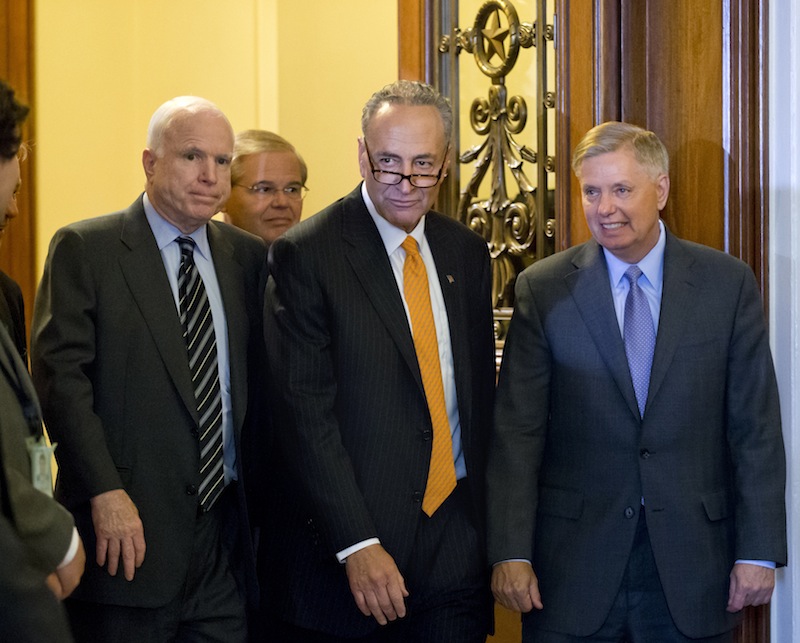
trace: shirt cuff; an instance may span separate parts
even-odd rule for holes
[[[369,546],[376,544],[380,544],[380,540],[377,538],[370,538],[355,544],[341,551],[336,554],[337,559],[340,564],[345,564],[347,557]]]
[[[72,562],[77,553],[80,540],[77,528],[73,527],[72,537],[70,545],[62,561],[58,566],[58,569],[64,568]]]
[[[739,559],[734,562],[737,564],[750,564],[772,569],[776,569],[776,563],[772,561],[755,560],[745,559]]]
[[[527,559],[521,558],[511,558],[513,559],[509,559],[498,561],[491,566],[495,567],[498,565],[505,563],[512,562],[524,562],[530,565],[532,565],[531,561]]]

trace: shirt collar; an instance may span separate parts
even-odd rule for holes
[[[608,250],[603,248],[611,283],[616,288],[624,278],[625,271],[632,265],[638,265],[648,282],[655,288],[659,288],[663,280],[663,264],[666,241],[665,229],[663,221],[659,220],[659,238],[656,244],[644,258],[635,264],[629,264],[619,259]]]
[[[187,236],[191,238],[195,241],[196,246],[195,250],[200,252],[201,256],[208,259],[210,256],[210,248],[207,235],[207,225],[204,225],[188,235],[183,233],[158,213],[149,198],[146,192],[143,196],[143,204],[147,220],[156,240],[159,251],[161,251],[179,236]]]
[[[424,214],[416,227],[409,234],[404,230],[393,225],[380,215],[377,210],[369,195],[364,182],[362,182],[361,189],[361,193],[368,211],[376,226],[383,242],[388,255],[392,255],[409,235],[415,238],[421,251],[426,241],[424,233],[425,220],[426,216]]]

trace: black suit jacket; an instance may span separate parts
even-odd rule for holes
[[[287,522],[274,528],[261,552],[272,559],[266,580],[278,586],[274,600],[285,618],[303,626],[345,636],[364,635],[377,624],[357,611],[344,571],[334,554],[367,538],[378,537],[402,572],[410,560],[429,466],[432,429],[411,334],[401,298],[383,243],[358,188],[314,217],[297,225],[273,243],[270,252],[270,276],[265,305],[265,334],[278,398],[275,427],[289,482],[280,499],[286,508]],[[483,532],[484,508],[484,464],[494,388],[494,362],[488,253],[485,242],[458,222],[431,211],[426,216],[425,233],[434,256],[448,314],[464,453],[474,508]]]
[[[200,482],[196,406],[180,322],[160,253],[148,224],[140,196],[127,210],[67,226],[55,233],[36,300],[32,338],[32,369],[50,435],[59,443],[56,454],[59,465],[56,495],[75,515],[88,552],[96,549],[89,499],[114,488],[124,488],[139,509],[147,546],[146,558],[132,583],[110,575],[88,555],[86,574],[74,597],[97,602],[155,608],[175,597],[185,579],[191,552],[198,504],[196,490]],[[265,272],[265,248],[256,238],[222,222],[210,221],[207,230],[227,319],[234,432],[240,464],[240,438],[252,396],[248,384],[249,356],[257,354],[261,340],[261,295]],[[242,484],[236,486],[239,517],[238,551],[253,567]],[[254,574],[250,574],[248,593],[255,595]]]
[[[27,352],[27,344],[25,324],[24,302],[19,285],[5,273],[0,270],[0,322],[4,325],[24,363],[28,363]]]
[[[500,378],[489,469],[489,545],[491,562],[517,558],[533,560],[545,608],[524,617],[533,625],[582,637],[601,627],[619,588],[631,548],[642,498],[645,502],[648,530],[660,577],[672,617],[683,634],[691,638],[717,635],[735,626],[736,616],[726,612],[729,573],[736,559],[760,559],[785,564],[787,556],[784,501],[785,467],[777,391],[761,303],[754,275],[745,264],[721,252],[667,235],[660,318],[646,409],[641,422],[613,303],[605,258],[594,240],[537,263],[521,274],[516,285],[517,302],[506,344]]]

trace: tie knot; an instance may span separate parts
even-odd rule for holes
[[[193,256],[193,252],[196,245],[195,241],[189,237],[180,236],[175,239],[178,243],[182,254],[183,255]]]
[[[401,246],[405,251],[407,255],[418,255],[419,253],[418,245],[415,238],[410,235],[406,237]]]
[[[637,265],[633,265],[628,268],[624,274],[624,275],[628,280],[631,286],[638,285],[638,279],[642,276],[643,272]]]

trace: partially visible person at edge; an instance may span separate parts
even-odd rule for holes
[[[675,237],[660,218],[670,189],[668,154],[656,134],[626,123],[608,122],[591,129],[574,150],[573,168],[580,183],[584,213],[594,239],[537,262],[521,273],[516,284],[516,304],[504,349],[488,468],[489,558],[494,565],[492,587],[499,603],[523,614],[523,641],[541,643],[730,641],[743,607],[768,603],[775,583],[775,567],[786,565],[785,464],[778,395],[761,299],[753,272],[745,263],[725,253]]]
[[[27,338],[25,324],[24,302],[20,285],[0,269],[0,321],[10,336],[23,362],[27,365],[28,361]],[[21,180],[19,177],[5,206],[0,207],[0,247],[2,244],[6,229],[14,218],[18,217],[19,211],[17,201],[17,195],[21,186]],[[22,144],[14,155],[19,157],[16,163],[25,158],[28,149]],[[14,178],[9,172],[9,180]],[[4,157],[4,161],[13,161]]]
[[[279,236],[299,222],[302,213],[303,199],[306,193],[307,167],[303,159],[292,144],[277,134],[268,131],[251,129],[240,132],[236,135],[231,171],[231,194],[223,210],[225,220],[234,225],[262,238],[268,246]]]
[[[0,398],[0,549],[2,560],[0,570],[0,640],[17,642],[72,641],[63,609],[58,601],[69,595],[79,583],[85,565],[85,552],[71,515],[51,497],[51,451],[44,438],[39,404],[24,361],[24,354],[9,335],[3,301],[0,305]],[[0,80],[0,217],[0,239],[8,219],[18,214],[15,197],[20,185],[19,152],[21,141],[20,129],[29,109],[17,101],[10,86]]]

